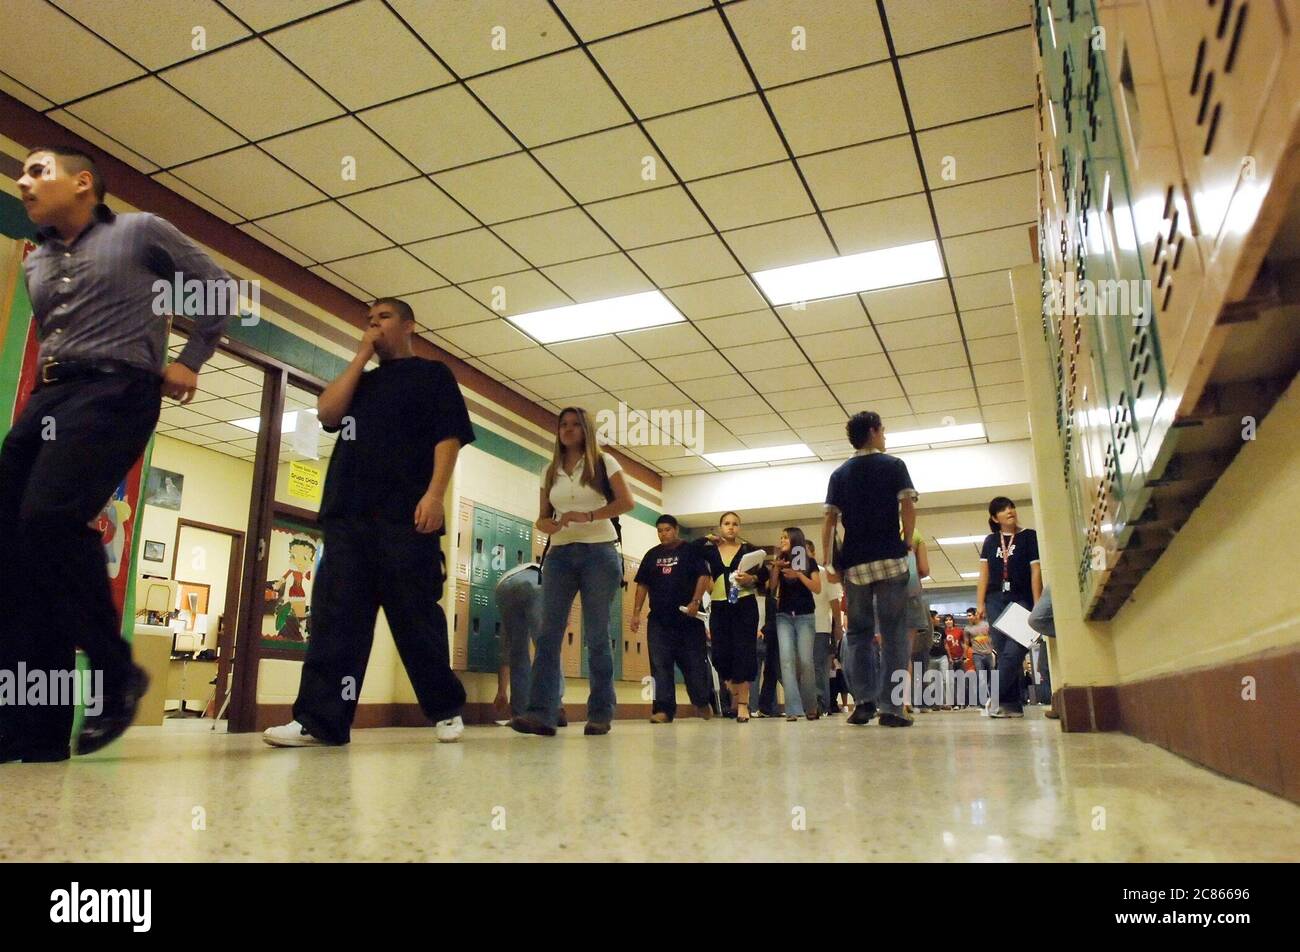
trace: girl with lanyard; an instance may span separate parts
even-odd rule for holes
[[[1013,602],[1030,611],[1041,595],[1042,584],[1036,531],[1019,527],[1014,501],[1000,495],[989,503],[991,533],[985,538],[981,552],[980,575],[977,588],[976,620],[989,619],[992,640],[997,659],[997,680],[999,697],[990,701],[990,717],[1023,717],[1020,687],[1023,661],[1029,650],[993,625],[1004,609]]]
[[[737,567],[743,556],[759,549],[739,538],[741,519],[735,512],[726,512],[721,517],[717,534],[708,536],[701,553],[708,564],[714,583],[711,595],[709,624],[713,662],[734,703],[737,723],[748,723],[750,683],[758,676],[757,635],[759,624],[759,611],[756,596],[757,572],[737,573]]]
[[[588,714],[584,735],[607,735],[615,708],[612,652],[608,636],[611,603],[622,579],[623,567],[616,545],[617,533],[612,518],[632,510],[634,502],[616,458],[600,450],[589,414],[584,409],[567,407],[559,415],[552,461],[543,475],[536,528],[550,536],[541,576],[542,616],[529,687],[527,712],[511,720],[511,728],[521,733],[554,736],[564,684],[561,650],[567,618],[576,595],[582,594],[583,631],[601,633],[588,640],[590,667]]]
[[[815,618],[815,594],[820,592],[821,585],[819,567],[807,548],[804,533],[798,527],[789,527],[783,531],[772,568],[770,585],[777,595],[777,629],[787,721],[796,721],[801,714],[814,721],[820,716],[818,712],[814,666]]]

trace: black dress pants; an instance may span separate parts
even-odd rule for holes
[[[76,648],[86,651],[92,673],[109,701],[123,689],[131,664],[131,648],[121,635],[121,618],[112,597],[101,533],[90,527],[143,452],[156,425],[161,407],[161,378],[143,371],[136,375],[102,375],[39,387],[0,446],[0,521],[10,536],[0,551],[0,577],[5,578],[11,601],[0,612],[0,668],[16,679],[20,663],[28,673],[41,670],[50,685],[76,668]],[[0,705],[0,741],[12,749],[34,752],[63,750],[69,745],[75,710],[70,697],[60,695],[35,705]],[[129,572],[129,551],[123,551],[119,572]]]
[[[451,669],[446,617],[439,603],[445,579],[440,544],[442,532],[422,534],[406,523],[340,520],[325,523],[323,555],[312,598],[312,630],[293,716],[313,736],[330,743],[347,743],[369,660],[378,610],[383,608],[400,657],[425,715],[435,722],[459,715],[466,699],[464,688]]]

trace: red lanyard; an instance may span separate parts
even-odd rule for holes
[[[1009,579],[1009,558],[1014,549],[1014,533],[1007,535],[1000,533],[999,544],[999,554],[1002,562],[1003,570],[1003,582],[1006,583]]]

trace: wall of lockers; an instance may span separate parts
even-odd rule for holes
[[[1300,82],[1300,2],[1286,0],[1034,0],[1039,97],[1040,244],[1044,283],[1044,330],[1054,362],[1065,471],[1078,534],[1078,583],[1085,610],[1092,611],[1178,439],[1174,422],[1198,395],[1210,365],[1216,323],[1225,303],[1244,298],[1255,272],[1244,253],[1262,203],[1286,155]],[[1068,291],[1086,281],[1147,287],[1141,307],[1081,309]]]
[[[508,570],[527,562],[540,560],[547,537],[525,520],[461,497],[454,538],[456,589],[453,624],[452,663],[455,670],[495,673],[500,664],[501,623],[494,596],[495,585]],[[609,629],[601,634],[610,641],[616,680],[639,681],[650,673],[644,626],[640,632],[632,633],[629,624],[633,602],[632,593],[621,587],[615,594],[611,607]],[[583,630],[581,596],[577,597],[571,609],[562,647],[562,664],[565,677],[582,678],[589,677],[589,658],[586,646],[594,635]],[[624,556],[625,579],[632,580],[639,565],[639,560]]]

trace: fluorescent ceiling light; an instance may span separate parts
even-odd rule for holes
[[[964,579],[975,579],[979,577],[979,572],[967,572],[965,573],[960,573],[960,577]]]
[[[752,449],[703,454],[706,460],[716,466],[724,466],[763,462],[775,462],[816,456],[806,444],[799,443],[781,446],[764,447]]]
[[[546,344],[684,322],[685,318],[661,292],[656,290],[585,303],[547,309],[506,317],[509,321],[541,343]]]
[[[941,546],[950,545],[973,544],[982,543],[986,536],[983,534],[979,535],[937,538],[936,542]]]
[[[283,414],[281,432],[287,432],[296,431],[298,411],[289,411]],[[258,433],[260,429],[260,417],[251,417],[230,422],[234,425],[246,429],[254,433]]]
[[[775,306],[841,296],[866,291],[942,278],[944,273],[937,243],[932,240],[796,265],[755,272],[752,277]]]
[[[905,447],[946,443],[985,438],[985,429],[981,423],[974,424],[952,425],[906,431],[894,432],[886,431],[886,445],[889,450]]]

